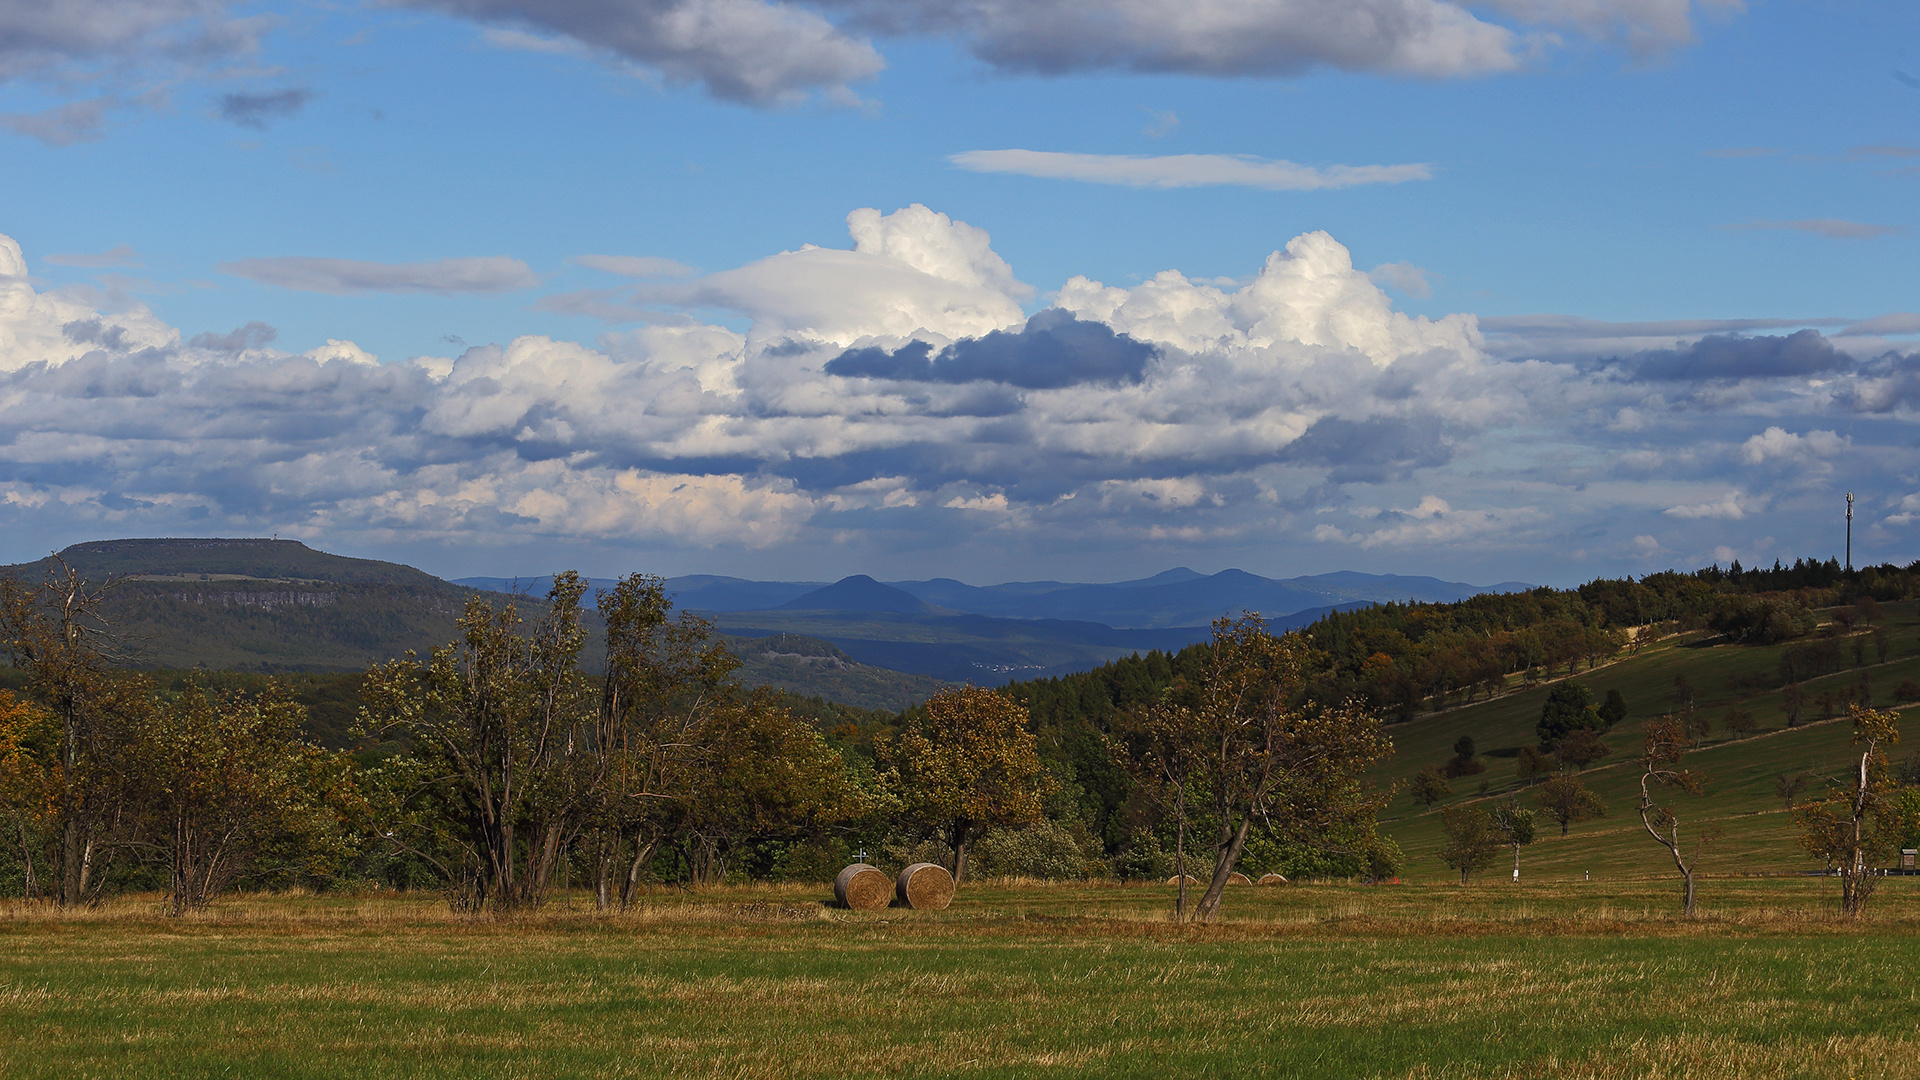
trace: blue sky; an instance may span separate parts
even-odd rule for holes
[[[427,0],[379,5],[229,6],[214,0],[0,0],[0,229],[23,253],[0,307],[0,516],[9,560],[100,535],[278,534],[448,573],[715,572],[761,577],[1128,578],[1178,564],[1283,575],[1341,568],[1558,583],[1723,560],[1837,553],[1839,494],[1858,491],[1857,555],[1919,558],[1920,464],[1911,420],[1920,403],[1920,9],[1910,4],[1691,4],[1683,0],[1012,2],[1007,1]],[[881,367],[836,359],[868,348]]]

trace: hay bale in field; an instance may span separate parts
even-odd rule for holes
[[[1283,885],[1288,884],[1288,879],[1277,873],[1269,873],[1264,875],[1258,880],[1257,884],[1262,886],[1271,885]]]
[[[895,894],[897,902],[914,909],[941,910],[950,905],[955,893],[955,883],[947,870],[938,864],[922,862],[910,865],[902,870],[896,881]]]
[[[887,875],[870,864],[856,863],[846,867],[835,877],[834,890],[836,900],[841,906],[856,910],[874,910],[886,907],[891,899],[892,887]]]
[[[1182,875],[1176,875],[1167,879],[1166,885],[1177,886],[1181,883]],[[1184,875],[1186,881],[1188,885],[1193,886],[1200,884],[1199,880],[1191,875]]]
[[[1254,882],[1246,875],[1239,872],[1231,872],[1226,882],[1231,885],[1250,885]]]

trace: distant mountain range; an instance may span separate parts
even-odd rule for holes
[[[1486,591],[1527,588],[1515,583],[1483,587],[1428,578],[1342,573],[1274,580],[1232,569],[1207,576],[1180,567],[1146,579],[1103,584],[1028,581],[976,587],[951,579],[884,583],[860,574],[833,582],[767,582],[703,575],[668,579],[678,607],[704,614],[732,641],[746,680],[869,707],[897,708],[925,697],[945,681],[995,685],[1012,678],[1065,674],[1136,652],[1177,649],[1207,639],[1212,618],[1254,609],[1279,630],[1306,626],[1326,612],[1392,600],[1452,601]],[[126,539],[77,544],[60,555],[88,579],[121,578],[107,600],[108,613],[132,665],[265,671],[347,671],[451,642],[464,604],[477,593],[545,594],[549,579],[467,578],[451,583],[405,565],[328,554],[287,539]],[[44,561],[0,568],[0,575],[43,580],[49,563]],[[591,636],[600,630],[597,611],[585,618]],[[586,663],[600,659],[590,640]]]
[[[666,579],[678,607],[710,613],[781,611],[880,611],[906,615],[968,614],[1010,619],[1090,622],[1116,629],[1204,628],[1215,618],[1251,609],[1275,620],[1305,612],[1395,601],[1452,602],[1482,593],[1522,591],[1533,587],[1517,581],[1481,586],[1426,577],[1339,572],[1282,579],[1267,578],[1232,568],[1207,576],[1181,566],[1145,579],[1104,584],[1034,581],[975,587],[950,578],[880,583],[862,574],[835,582],[769,582],[708,575],[693,575]],[[455,583],[499,592],[513,589],[516,579],[462,578]],[[536,592],[545,588],[545,578],[526,578],[517,583]]]

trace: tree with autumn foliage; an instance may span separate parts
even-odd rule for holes
[[[1840,871],[1843,913],[1852,918],[1861,915],[1877,881],[1874,864],[1890,855],[1899,846],[1904,817],[1894,812],[1893,799],[1899,788],[1886,752],[1899,741],[1898,711],[1868,709],[1854,704],[1848,709],[1853,728],[1852,742],[1860,754],[1845,782],[1834,781],[1824,798],[1794,807],[1794,815],[1802,830],[1800,844],[1809,854],[1825,858]]]
[[[606,664],[594,727],[595,789],[584,844],[590,858],[597,907],[615,904],[615,875],[618,871],[617,904],[632,904],[648,864],[661,847],[683,835],[708,762],[727,762],[734,751],[714,749],[713,733],[730,729],[720,712],[739,694],[735,676],[739,664],[705,620],[685,612],[676,615],[662,578],[634,573],[598,595],[598,608],[604,623]]]
[[[1568,835],[1570,825],[1605,815],[1607,807],[1604,801],[1573,776],[1559,772],[1540,786],[1536,793],[1536,805],[1560,826],[1562,837]]]
[[[109,628],[100,607],[113,582],[90,583],[55,555],[45,581],[34,587],[10,578],[0,579],[0,651],[27,673],[26,697],[53,720],[52,750],[34,759],[51,780],[51,861],[54,874],[50,894],[65,907],[99,899],[109,863],[123,851],[138,821],[126,811],[117,780],[136,766],[126,756],[132,723],[151,704],[152,686],[143,677],[111,671]]]
[[[457,909],[502,911],[539,906],[546,899],[569,846],[586,824],[597,761],[588,751],[593,744],[594,696],[577,663],[585,638],[578,607],[586,585],[575,572],[556,576],[544,613],[525,637],[517,606],[473,598],[461,619],[462,641],[435,650],[425,665],[410,658],[370,669],[362,689],[364,727],[410,738],[420,765],[417,797],[429,810],[396,822],[419,835],[390,838],[438,867]],[[451,844],[447,852],[428,840]]]
[[[4,842],[14,850],[22,865],[22,898],[32,900],[42,896],[41,869],[46,860],[46,847],[57,831],[59,786],[59,727],[53,715],[28,699],[0,690],[0,826],[5,832]]]
[[[1372,823],[1384,798],[1361,785],[1360,772],[1392,751],[1379,716],[1357,698],[1330,705],[1311,701],[1307,692],[1312,669],[1312,651],[1300,634],[1272,635],[1256,614],[1216,620],[1207,657],[1196,681],[1174,689],[1173,700],[1191,710],[1198,742],[1204,747],[1198,774],[1215,826],[1213,874],[1194,916],[1205,923],[1217,914],[1226,886],[1256,821],[1280,838],[1315,843],[1337,831],[1372,837]]]
[[[361,817],[348,759],[304,741],[305,709],[277,684],[260,695],[214,693],[191,684],[179,696],[144,711],[132,735],[129,758],[140,768],[122,779],[122,803],[144,821],[143,836],[131,845],[166,868],[168,914],[177,915],[202,908],[237,881],[333,877],[355,852],[348,824]]]
[[[1028,825],[1041,819],[1049,785],[1038,757],[1026,706],[996,691],[968,686],[941,691],[908,716],[905,728],[895,737],[878,741],[876,751],[906,820],[940,830],[952,851],[956,884],[965,878],[967,846],[984,828]]]

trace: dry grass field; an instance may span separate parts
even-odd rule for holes
[[[509,920],[456,918],[432,897],[240,897],[186,920],[165,920],[149,897],[71,915],[35,908],[0,909],[0,1075],[11,1077],[855,1077],[859,1076],[1744,1077],[1920,1077],[1920,879],[1886,880],[1867,919],[1850,923],[1833,916],[1835,883],[1814,877],[1716,878],[1702,884],[1702,918],[1681,921],[1668,879],[1386,886],[1323,885],[1236,889],[1220,925],[1172,925],[1170,888],[993,883],[965,888],[948,911],[851,913],[822,906],[826,887],[755,887],[657,895],[639,910],[606,916],[563,901],[541,915]]]

